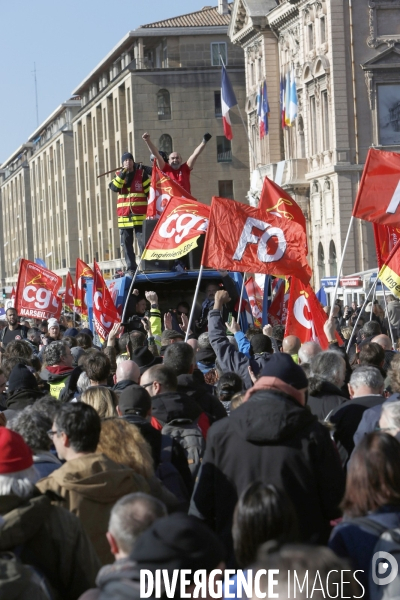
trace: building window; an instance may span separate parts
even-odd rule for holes
[[[310,96],[310,124],[311,154],[313,155],[317,154],[318,150],[317,124],[316,113],[316,101],[315,96]]]
[[[233,181],[231,180],[220,180],[222,181],[218,181],[218,195],[221,197],[230,199],[234,200],[233,189]]]
[[[319,276],[320,280],[325,277],[326,273],[325,268],[325,260],[323,247],[321,241],[318,246],[318,268]]]
[[[221,92],[219,91],[215,91],[214,94],[214,103],[215,113],[215,117],[222,117],[222,113],[221,96]]]
[[[222,66],[222,60],[224,64],[227,65],[227,46],[225,42],[216,42],[211,44],[211,66]]]
[[[84,147],[84,151],[85,155],[87,153],[86,140],[86,125],[83,125],[83,137]]]
[[[129,135],[129,148],[130,152],[133,146],[132,136],[132,132],[130,132]]]
[[[86,161],[85,163],[85,176],[86,186],[86,190],[90,189],[89,188],[89,184],[88,171],[88,166]]]
[[[117,142],[117,160],[120,160],[120,155],[121,157],[120,150],[120,144],[118,140]]]
[[[165,152],[168,156],[173,151],[172,138],[169,134],[163,134],[159,139],[158,145],[158,149]]]
[[[329,248],[329,254],[330,272],[330,276],[332,277],[336,277],[337,275],[337,260],[335,244],[333,240],[331,240]]]
[[[311,51],[313,50],[314,44],[314,32],[313,23],[309,23],[307,27],[308,45],[308,50]]]
[[[118,105],[117,98],[115,98],[114,101],[114,107],[115,119],[115,123],[116,131],[119,131],[118,118]]]
[[[231,141],[226,139],[225,136],[217,136],[216,141],[217,139],[217,162],[232,162],[232,156]]]
[[[100,225],[101,221],[101,206],[99,194],[97,194],[98,213],[98,222]]]
[[[128,119],[128,123],[132,122],[131,121],[131,97],[130,88],[127,88],[126,93],[127,97],[127,101]]]
[[[158,120],[167,120],[171,119],[171,112],[170,95],[169,91],[165,89],[161,89],[157,95],[157,100]]]
[[[79,169],[77,166],[76,171],[77,187],[77,191],[78,195],[80,194],[79,177]]]
[[[326,90],[321,93],[322,117],[322,122],[323,144],[323,150],[329,150],[330,146],[329,123],[329,111],[328,94]]]
[[[326,42],[326,21],[325,16],[321,16],[323,17],[320,17],[320,43],[323,44]]]
[[[94,147],[98,146],[97,145],[96,125],[96,119],[97,118],[93,117],[93,135]]]
[[[107,109],[103,108],[103,119],[104,137],[105,141],[107,138],[107,131],[106,114],[106,110]]]

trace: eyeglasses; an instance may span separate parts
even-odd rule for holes
[[[54,436],[54,435],[58,434],[58,431],[57,430],[53,431],[54,430],[49,430],[46,432],[48,436],[52,441]]]
[[[141,384],[141,387],[146,388],[152,385],[153,385],[154,382],[152,382],[145,384]]]

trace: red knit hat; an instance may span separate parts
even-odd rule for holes
[[[0,427],[0,474],[4,474],[15,473],[27,469],[33,465],[32,452],[24,440],[21,435],[8,429],[5,427]]]

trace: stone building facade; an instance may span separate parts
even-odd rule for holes
[[[235,0],[229,32],[230,39],[243,48],[246,62],[246,108],[256,159],[250,158],[252,175],[249,196],[251,201],[257,202],[263,174],[279,180],[301,206],[307,218],[310,254],[309,259],[314,271],[314,284],[317,288],[322,277],[335,277],[365,159],[370,146],[400,151],[400,121],[396,117],[400,101],[400,1],[354,0]],[[351,234],[343,268],[344,275],[376,267],[374,244],[370,224],[356,220]],[[298,115],[292,126],[281,129],[280,80],[290,70],[294,70],[298,99]],[[256,130],[256,92],[259,82],[265,79],[267,83],[270,108],[269,135],[260,140]]]

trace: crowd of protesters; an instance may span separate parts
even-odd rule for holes
[[[221,284],[207,284],[200,313],[187,333],[190,307],[183,299],[174,311],[161,312],[156,293],[149,290],[142,298],[136,289],[129,301],[128,324],[115,324],[104,345],[95,345],[91,330],[68,315],[43,322],[19,319],[16,309],[8,308],[1,330],[0,401],[0,597],[21,599],[118,600],[140,597],[140,572],[161,569],[171,575],[175,569],[206,570],[247,569],[279,569],[283,574],[278,586],[284,599],[291,569],[296,569],[299,578],[327,577],[331,571],[330,586],[342,585],[342,597],[375,598],[372,558],[384,535],[400,526],[400,355],[392,344],[399,339],[400,302],[389,296],[386,311],[375,300],[362,315],[356,303],[345,308],[339,300],[324,329],[330,348],[323,351],[317,341],[302,344],[295,336],[284,336],[283,326],[250,327],[243,333],[235,318],[227,322],[238,296],[233,281],[225,271]],[[295,598],[328,598],[326,591],[314,591],[312,596],[298,589]],[[340,571],[359,572],[343,589]],[[387,598],[395,598],[398,590],[389,589]],[[260,589],[270,590],[263,578]],[[230,594],[238,583],[233,576]],[[228,597],[225,584],[221,597]]]

